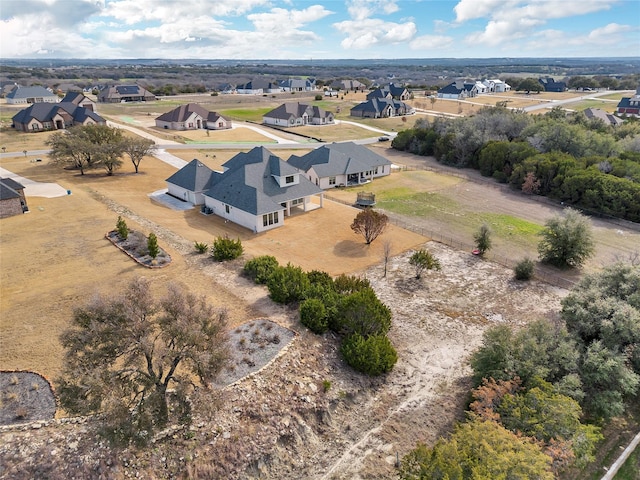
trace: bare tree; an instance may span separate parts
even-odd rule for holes
[[[383,257],[384,271],[383,278],[386,278],[389,259],[391,258],[392,246],[392,242],[388,239],[384,241],[383,245],[383,249],[382,253]]]
[[[190,405],[186,397],[197,381],[206,389],[227,360],[226,325],[226,312],[209,306],[204,297],[197,297],[176,285],[170,285],[167,296],[159,302],[154,301],[149,283],[141,277],[132,281],[124,293],[113,299],[99,296],[86,306],[76,310],[71,327],[61,335],[61,341],[66,351],[63,377],[58,380],[58,392],[62,406],[70,413],[79,414],[103,412],[104,426],[103,431],[112,441],[145,443],[156,429],[163,428],[169,421],[169,388],[175,389],[176,404],[172,410],[178,414],[177,422],[187,423],[190,416]]]
[[[124,151],[130,158],[135,169],[135,173],[138,173],[139,166],[144,156],[151,155],[156,149],[155,143],[152,141],[144,138],[136,137],[130,137],[125,139],[124,144]],[[207,129],[207,135],[209,132]]]
[[[378,212],[371,208],[364,208],[355,218],[350,228],[356,233],[361,234],[364,238],[367,245],[371,244],[385,229],[388,222],[388,218],[385,214]]]

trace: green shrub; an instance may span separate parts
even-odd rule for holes
[[[321,101],[323,98],[323,96],[319,94],[315,95],[314,99],[317,101]]]
[[[525,258],[518,263],[514,268],[515,278],[518,280],[529,280],[533,277],[534,269],[534,263],[530,258]]]
[[[263,255],[254,258],[246,262],[243,268],[243,273],[250,278],[254,280],[255,283],[260,284],[266,284],[273,271],[280,265],[275,257],[267,255]]]
[[[329,274],[323,271],[313,270],[307,273],[308,277],[311,285],[315,285],[328,288],[334,290],[335,290],[335,287],[333,279]]]
[[[352,334],[357,333],[364,337],[386,334],[389,330],[391,325],[391,310],[378,299],[372,288],[366,288],[349,295],[341,299],[338,308],[338,312],[335,321],[330,322],[330,328],[338,333],[344,334],[348,336]]]
[[[118,216],[116,227],[119,236],[122,240],[126,240],[128,238],[129,230],[127,225],[124,219],[120,216]]]
[[[323,334],[328,330],[327,315],[324,303],[320,300],[316,298],[311,298],[303,301],[300,306],[300,317],[301,323],[311,330],[313,332],[317,334]]]
[[[345,294],[349,294],[354,293],[363,289],[370,287],[370,283],[368,279],[355,276],[348,276],[344,274],[340,274],[334,281],[335,288],[338,293]]]
[[[275,268],[267,281],[267,285],[270,296],[276,303],[288,304],[306,299],[306,293],[310,286],[309,280],[306,273],[299,267],[292,266],[290,263],[285,266],[280,266]]]
[[[323,388],[324,392],[328,392],[330,390],[332,383],[331,385],[331,381],[327,380],[323,380]]]
[[[217,237],[214,241],[212,251],[212,255],[215,260],[218,261],[232,260],[241,256],[243,252],[243,248],[239,238],[235,240],[231,239],[226,235],[222,237]]]
[[[208,244],[207,244],[203,242],[194,242],[194,244],[195,248],[198,253],[203,254],[207,252],[209,247]]]
[[[376,376],[391,371],[397,360],[397,353],[388,338],[384,335],[376,335],[366,338],[356,333],[343,339],[341,350],[344,361],[357,371],[372,376]]]
[[[156,235],[154,233],[150,233],[147,240],[147,248],[149,256],[154,259],[157,258],[157,257],[160,252],[160,248],[159,248]]]

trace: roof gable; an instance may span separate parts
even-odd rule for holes
[[[206,190],[209,188],[214,171],[196,159],[194,159],[167,179],[165,181],[194,192],[201,192]]]

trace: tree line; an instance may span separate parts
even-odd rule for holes
[[[559,472],[571,466],[583,467],[594,459],[595,446],[602,439],[601,428],[610,418],[625,414],[627,406],[637,402],[640,383],[640,265],[617,263],[584,278],[562,301],[559,321],[539,320],[518,331],[506,325],[495,326],[485,331],[482,347],[471,356],[474,384],[465,422],[459,424],[448,438],[442,438],[431,448],[421,444],[405,456],[400,467],[400,477],[404,479],[461,478],[527,478],[554,479]]]
[[[432,121],[425,118],[418,119],[413,128],[399,132],[392,142],[392,148],[420,155],[433,156],[441,163],[457,167],[478,169],[482,175],[493,177],[496,181],[509,184],[514,188],[528,194],[543,195],[579,208],[636,222],[640,222],[640,122],[630,118],[620,126],[612,127],[597,119],[589,119],[581,112],[566,115],[559,106],[544,115],[536,117],[501,106],[480,108],[473,116],[453,119],[437,118]]]
[[[125,136],[120,129],[110,127],[105,125],[93,124],[94,125],[75,126],[63,131],[55,133],[44,143],[51,148],[49,155],[53,163],[67,167],[78,169],[83,176],[87,169],[104,168],[109,176],[123,165],[122,157],[126,154],[131,161],[135,169],[135,173],[138,173],[140,164],[144,156],[152,154],[155,149],[154,141],[135,136]]]

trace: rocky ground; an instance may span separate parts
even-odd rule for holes
[[[480,343],[483,331],[490,325],[501,323],[520,325],[539,317],[554,318],[564,291],[539,283],[521,283],[512,279],[512,272],[464,252],[430,242],[425,245],[442,263],[442,272],[429,272],[417,281],[407,261],[411,252],[390,259],[386,278],[380,265],[360,273],[369,279],[381,299],[394,311],[390,336],[400,356],[394,371],[382,378],[369,378],[355,373],[340,360],[337,339],[330,334],[318,337],[299,325],[296,311],[270,302],[265,287],[256,286],[238,274],[238,265],[210,263],[195,255],[189,262],[231,288],[266,319],[298,333],[276,358],[263,369],[212,394],[196,399],[200,405],[216,406],[210,414],[201,413],[189,429],[170,431],[145,451],[126,450],[115,452],[96,439],[93,429],[94,420],[81,420],[79,424],[61,420],[1,431],[0,454],[0,478],[260,478],[357,479],[394,477],[394,463],[420,441],[431,443],[448,430],[456,419],[461,418],[469,384],[468,356]]]

